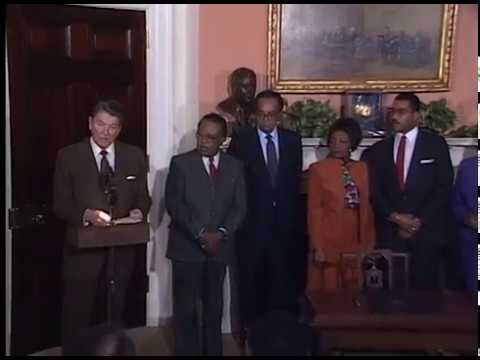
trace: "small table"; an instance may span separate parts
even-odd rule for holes
[[[478,330],[477,305],[474,298],[466,294],[443,291],[420,291],[412,290],[401,292],[395,292],[387,290],[352,290],[350,291],[323,291],[313,292],[307,295],[313,310],[311,324],[314,328],[317,336],[316,352],[329,353],[334,349],[381,350],[444,350],[476,354],[478,343]]]

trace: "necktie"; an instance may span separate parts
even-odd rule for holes
[[[266,135],[267,143],[266,149],[267,155],[267,166],[271,177],[272,183],[274,186],[276,177],[278,164],[276,151],[274,142],[273,142],[271,134],[267,134],[269,135]]]
[[[406,137],[404,134],[401,138],[397,153],[396,166],[396,170],[400,188],[403,192],[405,184],[404,179],[404,163],[405,153]]]
[[[213,157],[209,157],[209,170],[210,176],[212,180],[215,180],[218,174],[217,172],[217,168],[214,163],[214,159]]]
[[[106,157],[108,153],[109,152],[105,150],[101,150],[100,154],[102,156],[100,164],[100,176],[102,187],[105,191],[106,190],[108,183],[113,175],[113,171]]]

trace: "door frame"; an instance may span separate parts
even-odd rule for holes
[[[181,142],[186,148],[194,144],[194,132],[199,117],[198,78],[199,38],[199,5],[195,4],[66,4],[73,6],[81,6],[128,10],[145,11],[146,21],[147,47],[146,64],[147,147],[146,151],[149,157],[148,187],[152,198],[152,209],[159,208],[164,196],[163,189],[156,189],[159,182],[156,177],[165,172],[173,155],[186,149],[178,148]],[[151,240],[147,246],[147,275],[149,276],[150,290],[147,296],[147,325],[157,325],[163,319],[170,317],[172,312],[170,296],[154,296],[163,288],[171,291],[168,276],[156,274],[159,268],[169,269],[169,264],[166,259],[164,264],[158,265],[162,258],[153,254],[158,252],[157,247],[163,249],[165,243],[167,216],[159,224],[151,227]],[[6,115],[6,145],[5,149],[6,179],[5,189],[6,193],[5,214],[6,266],[6,355],[10,355],[12,295],[12,234],[8,227],[8,210],[12,205],[10,122],[8,82],[7,45],[5,40],[6,89],[5,93]],[[156,224],[155,219],[151,219],[151,223]]]

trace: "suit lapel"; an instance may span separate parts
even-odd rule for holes
[[[106,200],[103,194],[100,183],[99,178],[99,171],[93,151],[90,142],[89,138],[85,140],[83,145],[81,157],[83,163],[84,162],[85,169],[85,173],[88,179],[90,179],[86,181],[87,186],[98,191],[92,191],[91,197],[97,199],[93,202],[96,204],[101,204],[106,210]]]
[[[195,172],[199,174],[203,180],[203,181],[210,182],[210,177],[204,164],[202,155],[199,152],[195,151],[194,162]]]
[[[222,186],[223,185],[226,178],[226,172],[228,172],[228,165],[226,161],[225,156],[220,149],[220,154],[218,168],[215,184],[216,191],[218,192],[219,190]]]
[[[225,188],[226,183],[229,178],[229,173],[230,169],[229,164],[224,154],[220,151],[220,156],[219,160],[217,176],[215,182],[213,186],[215,197],[215,208],[218,208],[220,199],[224,198],[222,195]]]
[[[207,170],[203,161],[203,157],[198,151],[194,150],[193,159],[193,165],[194,173],[199,174],[200,178],[199,179],[202,183],[206,191],[208,191],[210,199],[214,199],[215,193],[214,189],[214,185]]]
[[[252,133],[252,148],[255,154],[255,160],[258,164],[260,169],[263,174],[262,176],[266,178],[270,179],[270,177],[263,151],[258,133],[257,129],[256,127]]]
[[[386,164],[388,164],[388,173],[390,173],[392,177],[393,181],[396,185],[396,186],[399,192],[400,190],[400,186],[396,170],[396,166],[394,158],[394,145],[395,135],[393,135],[387,140],[386,147]]]
[[[282,173],[283,174],[287,161],[288,152],[287,149],[287,145],[286,141],[285,134],[281,129],[277,128],[278,136],[279,155],[278,164],[277,177],[276,181]]]
[[[115,145],[115,151],[114,149],[115,155],[115,163],[113,168],[114,176],[117,176],[117,172],[119,175],[120,171],[120,170],[124,168],[123,166],[126,159],[125,160],[125,155],[123,151],[123,148],[119,142],[116,142]]]
[[[418,165],[420,160],[423,149],[423,135],[422,133],[419,129],[418,132],[414,146],[414,148],[408,171],[407,176],[405,183],[405,187],[407,190],[407,188],[413,184],[411,184],[413,180],[418,169]]]
[[[89,138],[88,138],[84,141],[83,146],[83,152],[82,157],[87,160],[86,161],[86,165],[88,168],[88,173],[93,173],[91,174],[97,173],[98,175],[99,171],[99,170],[97,166],[95,156],[92,149]]]

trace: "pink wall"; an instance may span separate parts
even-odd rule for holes
[[[200,114],[215,110],[216,104],[227,96],[227,78],[230,72],[238,67],[243,66],[253,69],[257,74],[257,91],[264,89],[266,85],[267,61],[267,27],[268,5],[262,4],[201,4],[200,9],[200,44],[199,73]],[[453,74],[451,81],[451,91],[447,92],[427,93],[418,93],[421,100],[427,102],[445,97],[451,108],[456,111],[461,124],[473,124],[477,122],[477,80],[478,32],[478,4],[461,4],[459,8],[459,12],[454,53]],[[330,99],[333,106],[339,111],[341,95],[326,95],[300,94],[286,96],[290,104],[297,99],[309,97],[325,100]],[[385,101],[387,105],[391,102],[395,94],[387,95]]]

